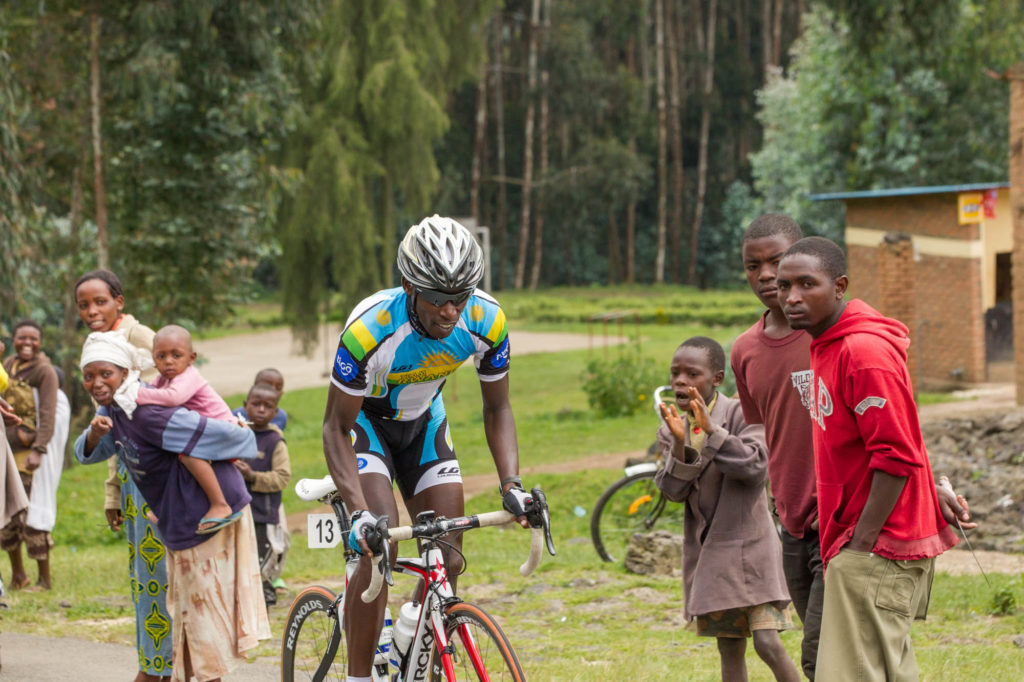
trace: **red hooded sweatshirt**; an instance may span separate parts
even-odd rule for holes
[[[815,423],[814,440],[822,560],[827,564],[851,538],[868,496],[875,469],[908,480],[873,548],[874,553],[895,560],[911,560],[937,556],[957,543],[956,536],[941,515],[930,465],[923,441],[907,367],[908,329],[900,322],[883,316],[861,300],[850,300],[837,323],[811,343],[811,416]]]

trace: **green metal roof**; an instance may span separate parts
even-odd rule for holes
[[[943,193],[956,193],[1009,187],[1009,182],[1002,182],[980,183],[956,185],[928,186],[882,189],[859,191],[812,194],[809,199],[816,201],[874,198]]]

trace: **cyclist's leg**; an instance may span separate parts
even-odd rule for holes
[[[363,555],[359,561],[357,570],[349,579],[345,597],[345,633],[349,659],[348,674],[354,676],[371,676],[373,660],[383,622],[388,590],[386,583],[377,598],[370,605],[363,602],[360,595],[368,585],[372,568],[372,561]],[[392,486],[392,474],[388,466],[389,452],[386,435],[380,425],[372,422],[361,412],[353,431],[355,435],[354,447],[359,459],[360,484],[370,512],[376,516],[387,515],[394,522],[398,517]]]
[[[401,455],[396,455],[397,481],[412,520],[422,511],[431,510],[438,516],[452,518],[464,515],[464,503],[462,479],[442,401],[438,397],[432,404],[424,427]],[[455,578],[461,571],[463,566],[461,555],[451,551],[446,558],[448,575],[454,590]],[[449,536],[445,540],[461,551],[462,539],[460,533]]]

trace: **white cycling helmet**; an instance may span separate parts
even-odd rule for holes
[[[403,277],[418,289],[430,289],[453,293],[474,289],[483,277],[484,269],[482,250],[468,229],[455,220],[435,214],[410,228],[401,242],[397,257],[397,265]]]

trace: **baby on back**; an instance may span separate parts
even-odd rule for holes
[[[244,426],[232,413],[228,405],[201,375],[194,365],[197,355],[193,349],[190,332],[178,325],[168,325],[158,330],[153,341],[153,360],[159,375],[152,386],[144,385],[140,387],[136,403],[188,408],[206,417],[239,423]],[[238,520],[240,512],[232,513],[209,462],[184,455],[179,455],[184,466],[197,480],[210,502],[210,508],[197,527],[197,534],[207,534],[212,533]]]

